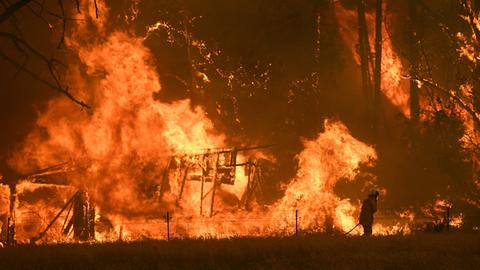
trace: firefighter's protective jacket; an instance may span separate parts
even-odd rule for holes
[[[372,198],[368,198],[363,201],[359,220],[359,223],[363,225],[372,225],[373,223],[373,216],[374,214],[377,210],[377,204],[376,200]]]

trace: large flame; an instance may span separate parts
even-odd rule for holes
[[[321,231],[325,229],[325,223],[331,221],[333,225],[343,230],[353,227],[356,223],[355,213],[356,207],[353,207],[349,200],[339,198],[333,190],[337,182],[341,179],[353,179],[360,164],[373,161],[376,157],[374,149],[352,137],[346,127],[338,122],[325,121],[325,132],[320,134],[315,141],[304,141],[305,149],[298,155],[299,167],[296,177],[287,187],[285,195],[273,211],[274,216],[282,217],[287,213],[293,213],[296,209],[300,209],[301,219],[300,227],[304,230],[313,231]]]
[[[67,38],[67,44],[78,53],[78,59],[82,60],[77,66],[72,61],[68,79],[75,94],[87,100],[94,109],[87,111],[79,110],[61,96],[50,101],[46,110],[40,113],[35,129],[28,135],[22,148],[9,162],[20,171],[28,171],[71,160],[82,170],[68,179],[76,187],[88,190],[101,213],[119,214],[126,217],[149,213],[160,215],[159,204],[144,195],[144,191],[158,183],[162,171],[171,155],[192,153],[223,145],[224,136],[214,133],[212,123],[200,107],[192,107],[189,100],[182,100],[170,103],[162,103],[154,98],[155,94],[161,90],[161,84],[149,51],[143,44],[143,38],[133,36],[119,31],[106,35],[103,20],[94,20],[99,35],[95,41],[85,41],[85,34],[92,30],[87,28],[87,23],[79,22],[73,34]],[[99,12],[108,12],[104,5],[99,4]],[[188,187],[185,196],[189,195]]]
[[[95,21],[98,37],[94,40],[86,41],[88,27],[80,21],[73,34],[66,39],[67,43],[75,51],[81,63],[72,63],[68,78],[76,95],[88,101],[94,109],[86,111],[80,110],[62,97],[52,99],[45,110],[40,113],[34,129],[26,139],[21,150],[11,160],[11,164],[20,171],[27,171],[70,160],[80,168],[68,179],[73,187],[87,190],[99,211],[98,219],[109,218],[114,231],[96,236],[99,240],[118,239],[137,239],[143,237],[164,238],[166,228],[163,216],[167,210],[172,214],[171,233],[178,237],[225,237],[241,235],[268,235],[294,232],[296,222],[300,231],[319,232],[332,228],[341,231],[349,230],[357,223],[358,203],[345,198],[340,198],[333,190],[339,181],[353,181],[361,164],[369,164],[376,159],[375,150],[352,136],[346,126],[338,121],[325,120],[325,130],[314,139],[304,141],[304,150],[297,155],[298,169],[296,175],[284,189],[284,196],[272,205],[264,206],[253,203],[249,211],[240,209],[238,205],[247,183],[246,177],[237,169],[235,185],[231,186],[221,185],[212,218],[198,212],[200,183],[192,181],[186,184],[182,201],[175,201],[180,182],[170,182],[170,194],[166,194],[163,201],[154,200],[154,195],[148,193],[158,184],[171,155],[195,154],[213,148],[224,147],[225,136],[216,132],[212,122],[201,107],[193,107],[188,99],[167,103],[154,98],[161,89],[161,83],[151,52],[143,44],[144,38],[120,31],[107,33],[103,20]],[[395,89],[398,85],[398,70],[389,66],[401,68],[392,51],[385,50],[386,58],[384,70],[393,70],[394,76],[385,78],[385,89]],[[35,205],[33,211],[47,221],[59,210],[43,202]],[[19,204],[19,225],[32,223],[27,213],[27,204]],[[99,10],[105,17],[108,10],[99,2]],[[65,201],[73,189],[60,192]],[[29,229],[31,237],[40,230],[37,226]],[[23,193],[32,187],[19,188],[19,193]],[[397,105],[401,107],[406,101],[401,98]],[[206,182],[206,190],[211,189],[213,184]],[[239,162],[245,162],[246,157],[240,157]]]
[[[94,108],[91,112],[80,111],[64,99],[60,98],[51,101],[46,111],[41,114],[37,122],[38,128],[29,135],[24,146],[25,151],[15,161],[16,168],[43,167],[70,159],[87,164],[85,170],[74,182],[80,187],[85,186],[96,193],[101,193],[96,199],[100,205],[116,212],[122,210],[130,212],[141,208],[136,202],[141,201],[136,192],[139,180],[160,174],[169,156],[180,153],[192,153],[204,149],[221,146],[223,142],[223,136],[213,134],[213,125],[201,108],[191,108],[189,100],[183,100],[167,104],[154,100],[154,93],[162,90],[159,79],[151,61],[150,53],[142,44],[142,40],[120,32],[113,32],[103,43],[79,49],[79,55],[86,69],[84,77],[75,78],[85,86],[84,90]],[[147,173],[139,171],[148,167]]]
[[[394,50],[390,34],[387,30],[386,25],[382,23],[382,56],[381,73],[382,79],[381,86],[381,90],[384,96],[406,116],[408,117],[410,113],[409,108],[409,99],[408,86],[407,82],[402,79],[403,66],[400,58]],[[335,6],[335,12],[338,19],[340,32],[345,43],[349,45],[354,59],[357,65],[360,65],[360,58],[357,47],[358,41],[358,34],[357,11],[345,9],[339,1]],[[372,49],[375,37],[373,32],[375,29],[375,12],[367,12],[365,15],[369,33],[369,42]]]

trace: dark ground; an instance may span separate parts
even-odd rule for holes
[[[94,245],[20,246],[0,249],[0,269],[390,269],[480,269],[480,233],[455,233],[453,234],[426,234],[403,237],[399,236],[370,238],[354,237],[345,238],[341,237],[315,236],[292,238],[244,239],[222,240],[174,240],[169,242],[155,241],[146,241],[131,243],[121,243]]]

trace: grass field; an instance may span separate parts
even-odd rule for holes
[[[426,234],[402,237],[398,236],[365,238],[359,237],[348,237],[310,236],[295,238],[248,238],[225,240],[173,240],[169,242],[159,241],[146,241],[130,243],[120,243],[87,245],[21,246],[0,249],[0,269],[390,269],[480,269],[480,233],[453,233],[451,234]]]

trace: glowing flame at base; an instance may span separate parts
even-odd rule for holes
[[[106,216],[111,224],[96,235],[99,240],[154,238],[165,238],[165,222],[161,217],[167,209],[174,210],[171,226],[172,235],[190,237],[227,237],[245,235],[261,235],[292,234],[295,228],[295,210],[299,211],[299,229],[308,232],[325,232],[327,222],[339,230],[347,230],[356,224],[356,208],[349,200],[338,197],[333,190],[337,182],[343,179],[353,180],[360,164],[372,162],[376,157],[375,149],[355,139],[341,122],[325,121],[325,131],[314,140],[304,142],[305,149],[297,156],[299,168],[295,177],[285,188],[285,196],[271,206],[252,205],[252,211],[245,211],[226,203],[226,197],[233,197],[240,201],[238,190],[245,185],[245,179],[239,179],[233,188],[220,187],[219,193],[223,194],[216,203],[216,214],[210,219],[197,213],[198,197],[198,183],[189,184],[185,189],[182,201],[177,206],[174,196],[166,195],[163,201],[156,201],[144,193],[152,186],[158,185],[168,159],[171,155],[196,153],[208,149],[224,146],[224,135],[215,133],[212,123],[201,108],[192,108],[188,99],[165,104],[153,97],[161,90],[161,84],[149,51],[143,44],[143,39],[120,32],[114,32],[97,42],[81,45],[73,38],[67,39],[68,43],[78,50],[78,56],[82,63],[73,67],[69,79],[78,90],[75,94],[90,102],[94,109],[87,112],[80,111],[63,98],[53,99],[39,117],[36,127],[28,137],[21,151],[11,160],[11,164],[22,172],[35,167],[44,167],[71,159],[82,169],[68,179],[77,188],[87,190],[98,208],[97,221]],[[171,189],[178,188],[178,183],[171,183]]]
[[[376,157],[374,149],[352,137],[343,123],[326,120],[325,125],[325,132],[320,134],[315,141],[304,141],[305,149],[298,155],[299,167],[295,180],[287,186],[285,195],[272,212],[274,216],[279,217],[287,213],[291,213],[296,209],[302,209],[301,229],[308,231],[324,231],[326,222],[331,221],[332,225],[342,230],[347,230],[356,224],[356,207],[353,207],[348,199],[341,199],[334,193],[333,188],[340,179],[353,179],[360,164],[372,162]]]

